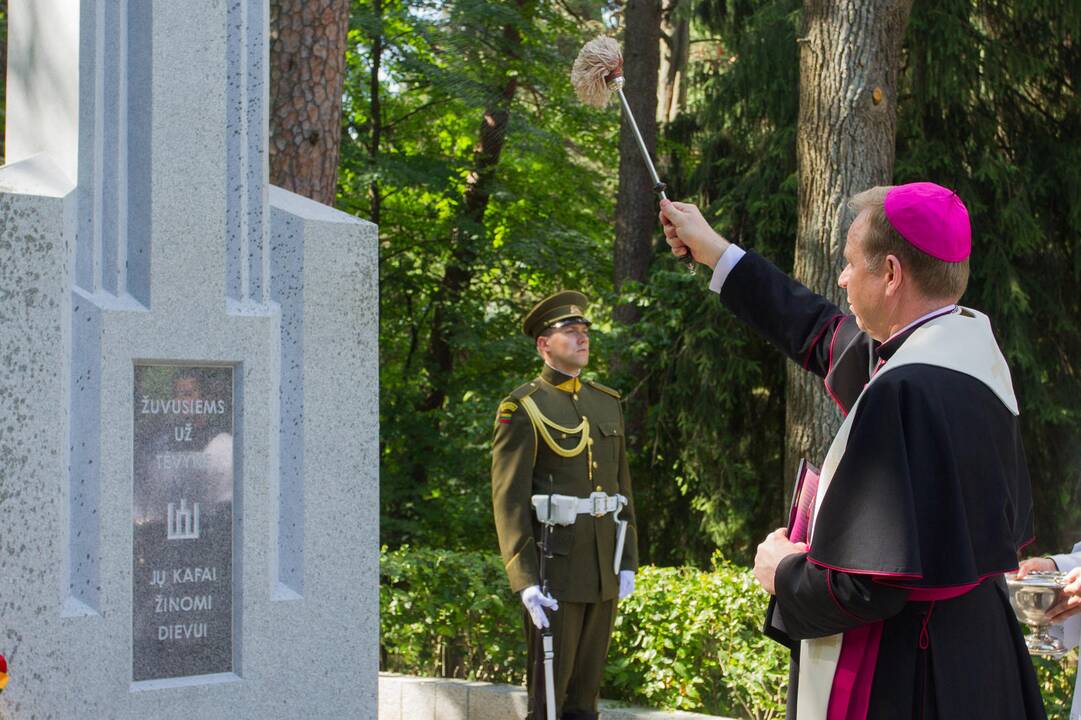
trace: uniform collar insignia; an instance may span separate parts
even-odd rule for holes
[[[545,364],[541,374],[541,378],[558,389],[570,393],[578,392],[582,385],[580,378],[569,376]]]
[[[570,393],[577,393],[581,387],[581,381],[576,377],[567,380],[554,386],[558,389]]]

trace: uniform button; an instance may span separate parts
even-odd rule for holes
[[[598,464],[595,460],[592,464],[593,469],[598,467]]]
[[[588,444],[590,445],[594,444],[594,440],[592,437],[588,439]]]
[[[596,491],[599,492],[603,491],[602,490],[602,486],[601,485],[597,485],[596,487]]]
[[[562,434],[562,439],[565,439],[569,436],[565,433]]]
[[[576,402],[578,399],[578,394],[576,393],[574,395],[573,393],[573,398]]]

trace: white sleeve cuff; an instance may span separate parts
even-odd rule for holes
[[[1055,563],[1059,571],[1063,572],[1067,572],[1081,565],[1081,553],[1074,553],[1072,554],[1058,554],[1049,556]]]
[[[746,253],[743,249],[734,244],[730,244],[718,261],[714,269],[709,286],[712,291],[719,294],[730,272]]]

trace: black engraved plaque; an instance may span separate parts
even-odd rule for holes
[[[233,584],[232,579],[234,468],[234,376],[233,367],[150,364],[136,364],[134,371],[133,534],[133,681],[139,681],[233,672]]]

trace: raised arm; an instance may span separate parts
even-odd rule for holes
[[[682,248],[688,248],[695,260],[715,270],[710,286],[732,312],[802,367],[822,377],[829,371],[834,348],[843,347],[860,332],[853,319],[844,315],[839,308],[826,298],[813,292],[785,274],[763,258],[731,244],[709,226],[697,207],[692,204],[663,201],[660,216],[666,239],[675,254],[682,254]]]

